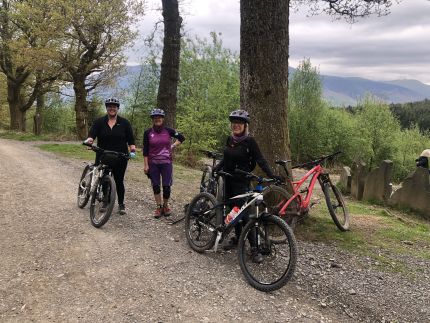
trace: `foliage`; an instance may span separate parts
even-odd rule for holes
[[[320,154],[323,144],[322,139],[320,135],[323,130],[322,118],[324,106],[322,99],[322,87],[319,73],[316,68],[312,67],[309,59],[305,59],[298,67],[290,83],[289,94],[289,120],[291,151],[293,158],[297,161],[313,158]]]
[[[363,158],[370,168],[378,166],[381,161],[385,159],[389,159],[393,160],[397,150],[395,143],[397,134],[400,132],[400,126],[397,120],[392,114],[387,105],[377,100],[375,97],[367,96],[359,105],[359,112],[357,116],[358,122],[360,126],[357,134],[365,139],[368,145],[366,150],[367,156]]]
[[[321,155],[328,154],[339,150],[343,152],[339,160],[350,166],[354,161],[363,160],[372,169],[379,166],[382,161],[388,159],[394,162],[393,180],[400,181],[415,168],[415,160],[423,149],[430,147],[430,133],[421,131],[417,125],[402,130],[400,124],[387,105],[382,103],[372,96],[365,97],[354,110],[348,109],[330,108],[321,100],[321,84],[317,70],[312,67],[309,60],[305,60],[300,65],[290,84],[290,124],[292,155],[292,159],[299,162],[303,162]]]
[[[413,127],[415,123],[420,129],[422,131],[430,131],[430,99],[425,99],[427,100],[422,101],[403,104],[391,104],[390,108],[392,112],[398,119],[403,129]]]
[[[186,150],[185,155],[193,155],[197,150],[206,148],[213,149],[222,147],[229,132],[228,113],[239,106],[239,64],[237,56],[223,47],[220,36],[212,32],[210,40],[197,38],[183,38],[180,66],[180,79],[178,87],[177,120],[177,128],[187,137],[182,150]],[[130,120],[134,120],[133,125],[136,134],[142,135],[144,129],[151,126],[149,115],[150,110],[155,106],[157,93],[159,73],[159,59],[160,51],[157,43],[150,43],[151,53],[143,60],[142,71],[139,76],[132,85],[132,94],[128,99],[126,114]],[[185,156],[184,161],[190,156]]]
[[[178,104],[177,108],[178,114],[177,119],[178,127],[187,137],[186,146],[188,150],[193,150],[205,148],[214,149],[225,145],[225,140],[229,132],[229,123],[227,117],[230,111],[239,108],[239,64],[238,57],[229,50],[223,48],[221,40],[217,34],[212,31],[210,41],[196,37],[194,39],[188,38],[184,40],[180,66],[180,73],[181,77],[178,90]]]

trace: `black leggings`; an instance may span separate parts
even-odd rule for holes
[[[116,185],[117,194],[118,198],[118,204],[124,204],[125,189],[124,182],[124,177],[128,162],[127,160],[121,160],[115,168],[113,168],[113,174]]]
[[[127,168],[128,160],[124,159],[121,159],[118,163],[112,170],[113,176],[115,181],[117,194],[118,198],[118,204],[124,204],[125,188],[124,183],[124,179],[126,168]],[[95,162],[95,166],[99,164],[99,160],[98,155]]]
[[[250,182],[242,182],[238,181],[233,178],[233,179],[226,178],[225,187],[225,198],[226,202],[231,197],[249,192],[250,188]],[[245,226],[249,219],[249,210],[244,210],[242,219],[235,226],[235,234],[238,239],[242,231],[243,226]],[[254,229],[249,235],[248,239],[252,247],[256,245],[256,233]],[[242,207],[246,203],[246,199],[234,199],[234,206]]]

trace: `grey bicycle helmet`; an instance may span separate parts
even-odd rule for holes
[[[108,97],[105,101],[105,106],[110,105],[116,105],[119,109],[120,105],[120,101],[117,98],[113,97],[109,98]]]
[[[157,108],[153,108],[151,112],[150,117],[153,118],[157,116],[165,117],[165,113],[163,109]]]
[[[238,110],[232,111],[229,116],[229,119],[231,122],[236,120],[237,121],[241,121],[247,123],[251,122],[250,121],[250,117],[248,112],[244,110],[240,109]]]

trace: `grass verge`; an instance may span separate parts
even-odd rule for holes
[[[72,136],[69,136],[52,134],[34,135],[33,133],[25,132],[18,132],[14,131],[0,130],[0,138],[7,139],[22,141],[57,141],[76,140],[76,138]]]
[[[304,223],[296,229],[296,233],[299,239],[333,243],[342,249],[371,257],[379,267],[391,271],[404,272],[409,265],[401,260],[403,256],[413,256],[419,258],[430,259],[430,223],[412,214],[388,209],[383,206],[348,200],[348,207],[351,218],[351,227],[349,232],[339,232],[332,219],[323,200],[311,211],[309,217],[305,219]]]

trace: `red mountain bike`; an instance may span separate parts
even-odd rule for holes
[[[276,161],[276,164],[281,165],[284,169],[287,175],[287,179],[288,183],[293,190],[293,194],[278,186],[272,185],[265,193],[264,201],[270,206],[270,213],[276,214],[285,220],[290,226],[294,228],[299,220],[308,214],[311,204],[311,198],[315,184],[317,180],[321,186],[329,212],[335,224],[342,231],[349,231],[350,219],[345,202],[341,193],[331,180],[327,171],[323,168],[322,164],[330,160],[342,152],[337,152],[327,156],[323,156],[315,160],[301,164],[296,165],[291,168],[303,168],[310,169],[300,180],[294,181],[291,173],[290,176],[287,166],[289,160],[285,161]],[[303,185],[310,177],[310,181],[308,186]]]

